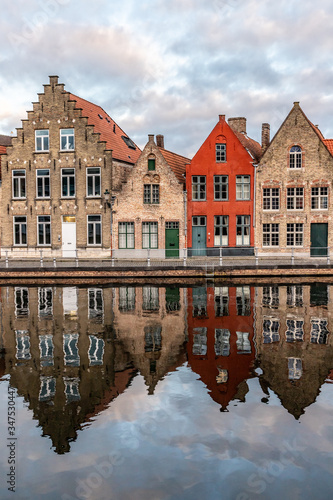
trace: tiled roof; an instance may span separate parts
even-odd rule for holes
[[[190,164],[191,160],[187,158],[164,149],[164,148],[159,147],[159,149],[168,164],[175,174],[177,178],[181,183],[185,184],[185,178],[186,164]]]
[[[106,142],[106,149],[112,149],[113,153],[112,154],[113,158],[130,164],[134,164],[141,154],[141,150],[101,107],[70,93],[70,99],[77,101],[75,106],[77,109],[82,108],[82,116],[89,118],[88,119],[88,124],[94,125],[94,131],[100,134],[100,140]],[[121,137],[125,137],[125,140]]]
[[[324,141],[323,141],[326,146],[333,157],[333,139],[324,139]]]
[[[11,136],[3,135],[0,134],[0,146],[7,146],[11,145],[11,141],[12,137]]]
[[[260,158],[262,153],[262,149],[260,144],[254,140],[248,137],[246,134],[233,130],[235,134],[241,143],[250,153],[257,162]]]

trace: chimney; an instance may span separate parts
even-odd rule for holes
[[[225,115],[224,114],[220,114],[219,117],[219,122],[225,121]]]
[[[150,143],[154,143],[154,134],[148,134],[148,142]]]
[[[159,135],[156,136],[156,142],[157,146],[163,148],[164,150],[164,135],[159,134]]]
[[[262,126],[262,136],[261,140],[262,146],[262,151],[265,151],[269,145],[270,141],[270,124],[268,123],[263,123]]]
[[[232,117],[234,118],[229,118],[228,121],[229,126],[236,132],[242,133],[246,134],[246,118],[244,117]]]

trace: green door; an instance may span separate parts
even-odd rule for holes
[[[206,216],[194,216],[192,219],[192,256],[202,256],[206,255]]]
[[[312,256],[327,256],[328,234],[328,223],[311,223],[311,247],[310,251]]]
[[[166,258],[179,258],[179,222],[166,222],[165,229],[165,242],[166,254]]]

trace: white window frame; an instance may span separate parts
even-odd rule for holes
[[[142,248],[145,249],[157,249],[158,247],[158,222],[154,221],[143,221],[142,224]],[[148,247],[147,245],[144,240],[145,240],[144,235],[148,235],[149,240]],[[144,228],[149,229],[145,231],[144,232]],[[156,239],[156,243],[155,245],[155,241]]]
[[[302,150],[300,146],[296,145],[295,145],[290,148],[289,153],[289,168],[292,169],[298,169],[302,168]]]
[[[277,223],[263,223],[262,235],[263,239],[263,247],[278,247],[279,245],[279,224]]]
[[[303,247],[304,237],[304,227],[303,223],[287,223],[286,246],[291,247]],[[288,235],[289,237],[289,242],[288,239]]]
[[[37,216],[37,246],[51,246],[52,237],[51,236],[51,216],[49,215],[41,215]],[[46,243],[47,233],[47,226],[49,226],[49,237],[50,241]],[[40,232],[40,227],[42,228],[42,232],[41,233],[43,242],[41,244],[39,240]],[[50,220],[42,220],[42,218],[48,219],[47,218]]]
[[[263,188],[263,211],[276,211],[280,210],[280,188]]]
[[[75,147],[75,143],[74,128],[67,128],[63,129],[60,129],[60,150],[63,151],[74,151]],[[72,144],[72,148],[69,138],[72,137],[73,139]],[[63,145],[63,141],[64,143],[64,148]]]
[[[17,169],[13,170],[12,171],[12,195],[13,199],[25,199],[26,197],[26,171],[25,169],[15,170]],[[19,192],[19,196],[15,196],[15,191]],[[16,186],[17,184],[17,188],[16,190]]]
[[[19,246],[23,247],[27,246],[28,235],[27,232],[27,218],[28,217],[19,215],[20,216],[14,216],[13,219],[13,245],[15,246]],[[17,224],[18,228],[19,226],[19,243],[16,243],[16,239],[15,237],[16,233],[15,229]],[[26,242],[22,243],[23,238],[22,237],[23,233],[22,232],[22,227],[25,226],[25,234]],[[25,221],[18,221],[15,219],[25,219]]]
[[[279,342],[280,338],[279,331],[280,326],[280,322],[278,318],[272,317],[263,317],[263,343],[266,344],[270,343]]]
[[[328,187],[324,186],[325,187],[312,187],[311,190],[311,210],[328,210]],[[315,203],[316,207],[313,206]],[[324,194],[325,192],[326,189],[326,194]],[[317,190],[316,194],[315,190]]]
[[[35,151],[38,152],[49,152],[49,130],[47,129],[38,129],[40,130],[35,130]]]
[[[304,209],[304,187],[287,187],[287,209],[289,211],[303,211]],[[301,207],[297,207],[297,206],[300,202],[301,200]]]
[[[76,194],[75,191],[76,191],[75,174],[75,169],[73,168],[62,168],[61,171],[61,198],[74,198]],[[67,194],[69,195],[64,195],[63,190],[64,192],[64,186],[66,186],[66,190],[70,193],[70,179],[73,178],[74,180],[74,193],[73,195]],[[63,173],[67,170],[68,171],[69,170],[73,171],[73,174],[65,173],[67,174]]]
[[[43,199],[48,198],[46,199],[50,198],[51,194],[50,177],[50,170],[48,169],[37,169],[36,172],[36,198]],[[43,195],[39,196],[39,180],[41,185],[42,194]],[[47,184],[46,180],[48,180],[48,189],[49,193],[48,195],[44,194],[46,193],[46,184]],[[46,175],[42,173],[47,172]]]
[[[87,197],[92,198],[101,197],[101,171],[100,167],[87,167],[86,172],[86,189]],[[92,181],[92,188],[93,194],[89,194],[89,179],[93,180]],[[96,179],[99,179],[99,183],[98,190],[96,187]],[[88,173],[94,170],[96,172]]]
[[[251,198],[251,176],[249,175],[237,175],[236,178],[236,199],[237,201],[246,200],[250,200]],[[245,187],[247,187],[248,191],[246,193]]]
[[[90,246],[101,246],[102,244],[102,218],[101,214],[91,214],[87,215],[87,245]],[[93,232],[93,243],[89,243],[89,227],[92,226]],[[97,242],[97,235],[96,228],[99,224],[100,228],[100,242]],[[97,217],[100,219],[92,220],[94,219],[88,220],[93,217]]]

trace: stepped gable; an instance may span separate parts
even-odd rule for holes
[[[112,156],[114,160],[118,160],[134,165],[141,153],[141,150],[115,122],[100,106],[94,104],[69,92],[70,100],[76,101],[75,108],[78,109],[82,109],[82,116],[88,117],[88,124],[94,126],[94,131],[100,134],[100,140],[106,142],[106,148],[113,151]]]
[[[186,165],[192,161],[185,157],[169,151],[159,146],[159,149],[164,158],[176,176],[179,182],[185,185],[185,179]]]

